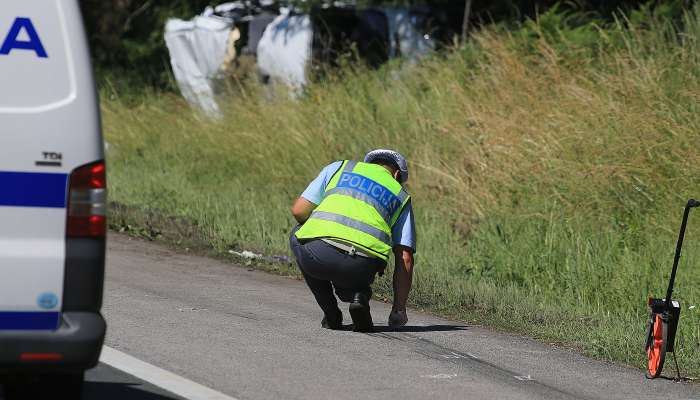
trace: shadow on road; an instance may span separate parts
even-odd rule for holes
[[[655,379],[657,379],[675,382],[677,383],[680,382],[686,383],[684,382],[692,382],[696,381],[696,379],[691,377],[683,376],[679,377],[677,376],[673,377],[664,375],[662,375]]]
[[[180,398],[155,393],[144,390],[138,384],[126,383],[102,382],[85,382],[83,389],[83,400],[122,400],[126,399],[133,400],[177,400]]]
[[[460,331],[468,330],[468,326],[460,325],[436,325],[408,326],[399,327],[395,328],[384,325],[375,325],[373,332],[377,333],[394,332],[414,333],[429,332],[437,332]],[[342,326],[342,331],[352,331],[354,325],[348,324]]]
[[[433,332],[462,331],[468,329],[468,326],[458,325],[438,325],[416,326],[405,326],[396,328],[387,326],[374,326],[374,332],[403,332],[410,333]]]
[[[127,383],[99,382],[85,382],[83,386],[83,400],[122,400],[126,399],[133,400],[179,400],[179,398],[150,392],[139,387],[139,384]],[[0,400],[27,399],[22,393],[15,397],[7,396],[4,392],[2,385],[0,385]]]

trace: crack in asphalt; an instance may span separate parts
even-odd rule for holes
[[[581,400],[592,400],[592,398],[569,392],[546,384],[537,380],[529,375],[524,375],[482,359],[475,355],[470,353],[466,353],[440,345],[427,339],[398,331],[396,332],[379,332],[367,333],[368,336],[389,340],[402,342],[413,346],[415,352],[431,359],[453,363],[460,364],[470,368],[479,367],[481,372],[490,372],[489,375],[500,378],[506,383],[510,385],[517,384],[521,386],[526,385],[536,386],[541,391],[547,392],[554,395],[558,398],[574,399]]]

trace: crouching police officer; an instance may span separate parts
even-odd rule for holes
[[[340,300],[350,303],[349,308],[355,331],[373,331],[373,325],[369,304],[372,292],[371,287],[377,272],[382,275],[391,252],[395,255],[395,268],[393,277],[394,301],[388,324],[394,327],[405,325],[407,321],[406,304],[412,281],[413,257],[416,248],[414,220],[409,194],[401,187],[408,179],[407,163],[403,156],[394,151],[379,149],[368,153],[362,162],[348,160],[335,162],[325,167],[292,206],[292,213],[299,224],[290,234],[290,244],[306,282],[324,313],[322,327],[341,330],[343,317],[333,293],[333,288]]]

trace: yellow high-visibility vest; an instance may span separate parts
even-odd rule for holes
[[[382,165],[346,160],[332,178],[325,189],[324,198],[308,219],[296,233],[297,239],[334,238],[355,244],[381,259],[388,260],[392,247],[391,229],[411,197]]]

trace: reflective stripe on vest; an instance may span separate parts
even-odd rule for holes
[[[345,216],[329,212],[321,211],[312,211],[311,218],[340,223],[341,224],[353,228],[370,235],[390,246],[392,245],[391,237],[379,229],[360,221],[355,220]]]

